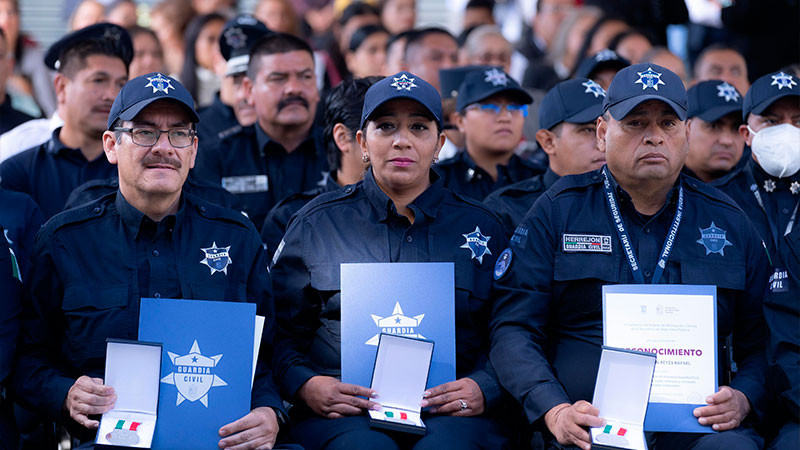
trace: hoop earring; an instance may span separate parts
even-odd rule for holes
[[[370,162],[370,158],[368,154],[363,154],[362,156],[362,160],[364,163],[368,163]]]

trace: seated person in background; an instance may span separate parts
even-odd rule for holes
[[[528,178],[545,170],[513,154],[522,137],[523,123],[533,98],[504,72],[496,68],[476,70],[467,74],[459,90],[456,107],[458,112],[458,130],[465,135],[465,149],[449,160],[443,161],[433,168],[441,175],[443,185],[459,194],[481,201],[490,193],[500,188]]]
[[[268,213],[262,228],[261,236],[266,248],[267,256],[271,259],[285,232],[291,217],[307,203],[320,194],[353,184],[361,180],[368,165],[363,159],[355,135],[358,130],[364,95],[370,86],[383,78],[377,77],[347,80],[341,83],[328,94],[325,101],[325,123],[324,134],[327,147],[328,163],[331,170],[321,181],[317,188],[288,196],[280,202]]]
[[[747,63],[741,53],[735,48],[722,44],[712,44],[705,48],[698,56],[694,64],[694,68],[693,72],[695,81],[720,80],[724,81],[734,86],[738,92],[745,93],[749,90],[750,84],[748,76]]]
[[[583,173],[601,168],[605,161],[605,154],[601,152],[597,144],[596,129],[597,118],[602,114],[602,103],[607,93],[596,83],[586,78],[575,78],[558,84],[548,92],[542,101],[539,111],[539,129],[536,134],[537,141],[548,157],[549,166],[546,172],[497,190],[486,197],[483,203],[500,217],[509,237],[539,196],[547,190],[562,176]]]
[[[688,104],[687,123],[689,151],[683,171],[707,183],[715,185],[714,181],[726,176],[736,167],[746,164],[749,159],[749,148],[747,157],[743,157],[745,146],[744,137],[738,132],[742,122],[742,98],[734,86],[719,80],[711,80],[698,83],[688,90]]]

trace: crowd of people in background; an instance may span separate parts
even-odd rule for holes
[[[570,300],[569,281],[581,296],[593,290],[587,279],[624,282],[624,277],[527,260],[547,238],[541,217],[556,221],[544,206],[572,211],[569,224],[584,227],[591,215],[581,208],[570,210],[569,193],[579,190],[587,199],[601,191],[586,188],[610,167],[622,193],[629,187],[609,156],[607,135],[632,133],[624,118],[633,113],[685,123],[688,153],[673,174],[693,186],[690,197],[749,229],[740,239],[761,241],[767,258],[755,251],[741,257],[741,280],[695,277],[696,284],[719,284],[734,299],[757,297],[758,314],[743,316],[753,305],[730,311],[720,332],[734,337],[722,393],[745,401],[726,410],[726,421],[701,413],[722,437],[705,441],[654,439],[659,448],[794,448],[799,439],[800,226],[796,224],[800,191],[800,5],[789,1],[523,0],[464,0],[448,2],[460,24],[420,24],[420,0],[258,0],[246,11],[234,0],[167,0],[145,4],[132,0],[82,0],[70,12],[67,33],[49,47],[41,46],[24,29],[20,0],[0,0],[0,220],[20,281],[29,273],[42,277],[42,247],[34,238],[44,223],[53,240],[59,227],[79,214],[105,215],[114,194],[139,185],[112,152],[128,132],[133,145],[159,147],[162,137],[175,149],[194,148],[191,158],[144,160],[144,164],[166,164],[183,174],[181,192],[244,215],[242,227],[258,231],[271,272],[281,353],[274,356],[276,392],[299,405],[291,413],[277,408],[277,422],[297,426],[281,439],[320,449],[338,432],[330,420],[374,407],[367,391],[344,392],[337,377],[338,335],[318,323],[338,322],[338,274],[328,273],[333,264],[386,253],[388,261],[459,260],[432,244],[452,228],[474,227],[488,258],[456,262],[456,288],[461,294],[457,381],[426,401],[436,409],[476,419],[469,425],[432,421],[431,447],[444,446],[455,433],[461,446],[479,449],[481,439],[501,447],[586,448],[586,438],[565,432],[563,411],[592,416],[577,400],[585,397],[585,386],[566,383],[557,360],[543,377],[569,386],[558,393],[575,405],[549,404],[528,394],[538,386],[516,372],[541,355],[532,352],[525,362],[508,352],[527,346],[519,321],[542,330],[559,329],[571,311],[558,318],[527,317],[513,292],[544,287]],[[0,351],[0,437],[14,436],[15,448],[48,448],[64,431],[55,427],[63,399],[29,399],[61,390],[42,390],[14,370],[37,372],[24,352],[42,345],[24,323],[18,353]],[[117,110],[126,87],[136,82],[149,92],[186,92],[192,102],[180,128],[198,139],[185,143],[181,134],[145,127]],[[366,433],[361,424],[351,422],[341,443],[355,449],[414,445]],[[428,149],[409,160],[388,157],[387,136],[404,126],[413,131],[403,145]],[[384,232],[348,224],[374,220],[387,227],[388,243],[372,241],[353,251],[357,240]],[[646,215],[636,207],[637,238],[659,220],[660,208]],[[69,353],[72,375],[103,368]],[[427,163],[407,181],[388,166],[414,164]],[[649,88],[654,94],[624,111],[617,105]],[[672,266],[665,275],[673,283],[694,279]],[[67,427],[75,445],[86,441],[86,430]],[[491,269],[502,251],[508,262],[491,280]],[[460,394],[458,402],[441,400],[448,388]],[[12,315],[42,313],[24,304]],[[21,300],[41,293],[26,284]],[[526,271],[544,274],[545,280],[526,280]],[[741,323],[751,319],[764,326],[755,331]],[[133,266],[147,258],[138,246]],[[652,104],[653,98],[669,106],[666,113]],[[788,293],[771,283],[787,279]],[[156,282],[139,276],[141,290]],[[0,316],[0,338],[10,339],[4,325]],[[682,141],[668,137],[665,145],[679,147]],[[312,224],[325,239],[310,237]],[[410,99],[392,97],[405,88]],[[403,244],[422,245],[410,253]],[[754,272],[765,279],[750,284]],[[328,402],[335,392],[345,400]],[[574,178],[592,171],[596,178]]]

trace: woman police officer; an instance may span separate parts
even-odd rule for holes
[[[444,142],[440,96],[433,86],[411,73],[401,72],[372,85],[365,96],[360,129],[356,135],[364,160],[372,163],[362,181],[316,198],[295,215],[273,260],[272,272],[280,334],[275,350],[276,378],[287,396],[294,401],[292,438],[310,449],[331,447],[342,448],[503,448],[508,442],[496,413],[504,396],[486,356],[489,349],[487,321],[491,308],[492,275],[495,259],[507,244],[500,222],[483,206],[447,190],[431,168]],[[456,380],[427,390],[422,406],[428,408],[426,437],[406,437],[370,429],[364,410],[379,408],[379,400],[370,389],[340,382],[340,263],[421,262],[454,262],[455,270]]]

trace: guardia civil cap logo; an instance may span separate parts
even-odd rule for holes
[[[661,73],[655,71],[650,67],[645,71],[641,72],[637,72],[639,78],[634,84],[642,84],[642,91],[648,88],[652,88],[658,92],[658,85],[666,85],[661,79]]]
[[[739,98],[739,94],[734,87],[726,82],[724,82],[716,86],[718,92],[717,96],[725,99],[726,103],[730,101],[738,102]]]
[[[470,233],[461,235],[465,238],[466,242],[459,247],[471,250],[471,259],[477,259],[479,263],[482,263],[482,259],[486,254],[491,255],[491,252],[487,245],[489,240],[491,239],[491,236],[484,236],[477,225],[476,229]]]
[[[410,92],[412,88],[416,88],[418,85],[414,84],[415,78],[411,78],[406,75],[407,74],[403,74],[399,77],[393,77],[394,82],[389,86],[395,87],[398,91],[405,90]]]
[[[247,41],[247,37],[243,31],[241,27],[232,27],[224,32],[224,35],[227,45],[235,49],[239,49],[245,47]]]
[[[171,84],[170,80],[159,73],[156,73],[156,75],[152,77],[146,77],[149,82],[144,88],[150,87],[153,89],[152,93],[154,94],[158,92],[164,92],[165,94],[169,94],[169,89],[175,89]]]
[[[704,246],[706,251],[706,255],[713,253],[717,253],[724,257],[724,248],[733,244],[726,239],[726,231],[716,226],[713,221],[712,221],[709,227],[704,229],[700,227],[700,233],[701,237],[696,242]]]
[[[496,68],[493,68],[484,72],[485,77],[484,80],[485,82],[490,83],[494,86],[506,86],[509,82],[508,78],[505,73],[501,71]]]
[[[396,302],[392,314],[388,316],[384,317],[373,314],[371,316],[375,324],[379,328],[379,332],[369,339],[365,344],[375,346],[379,345],[380,333],[384,333],[414,338],[425,339],[425,337],[417,332],[417,329],[424,318],[425,314],[421,314],[411,317],[405,315],[399,302]]]
[[[792,76],[781,71],[776,75],[772,75],[771,77],[773,80],[770,86],[777,86],[779,91],[785,87],[791,89],[797,85]]]
[[[613,51],[609,49],[603,49],[595,55],[594,59],[599,62],[610,60],[614,60],[619,59],[618,55]]]
[[[586,88],[585,93],[593,94],[595,98],[606,97],[606,91],[599,84],[592,80],[588,80],[580,84]]]
[[[174,371],[162,378],[161,382],[166,384],[175,385],[178,391],[176,406],[181,404],[185,400],[192,402],[199,401],[208,408],[208,392],[212,387],[227,386],[226,382],[214,373],[223,355],[220,354],[211,357],[203,356],[196,340],[195,340],[188,354],[184,355],[168,352],[171,361],[174,366]]]
[[[209,267],[212,275],[217,272],[221,272],[227,275],[227,267],[232,261],[229,255],[229,253],[231,246],[223,247],[217,247],[215,242],[213,242],[211,247],[205,248],[201,248],[206,257],[199,262]]]

